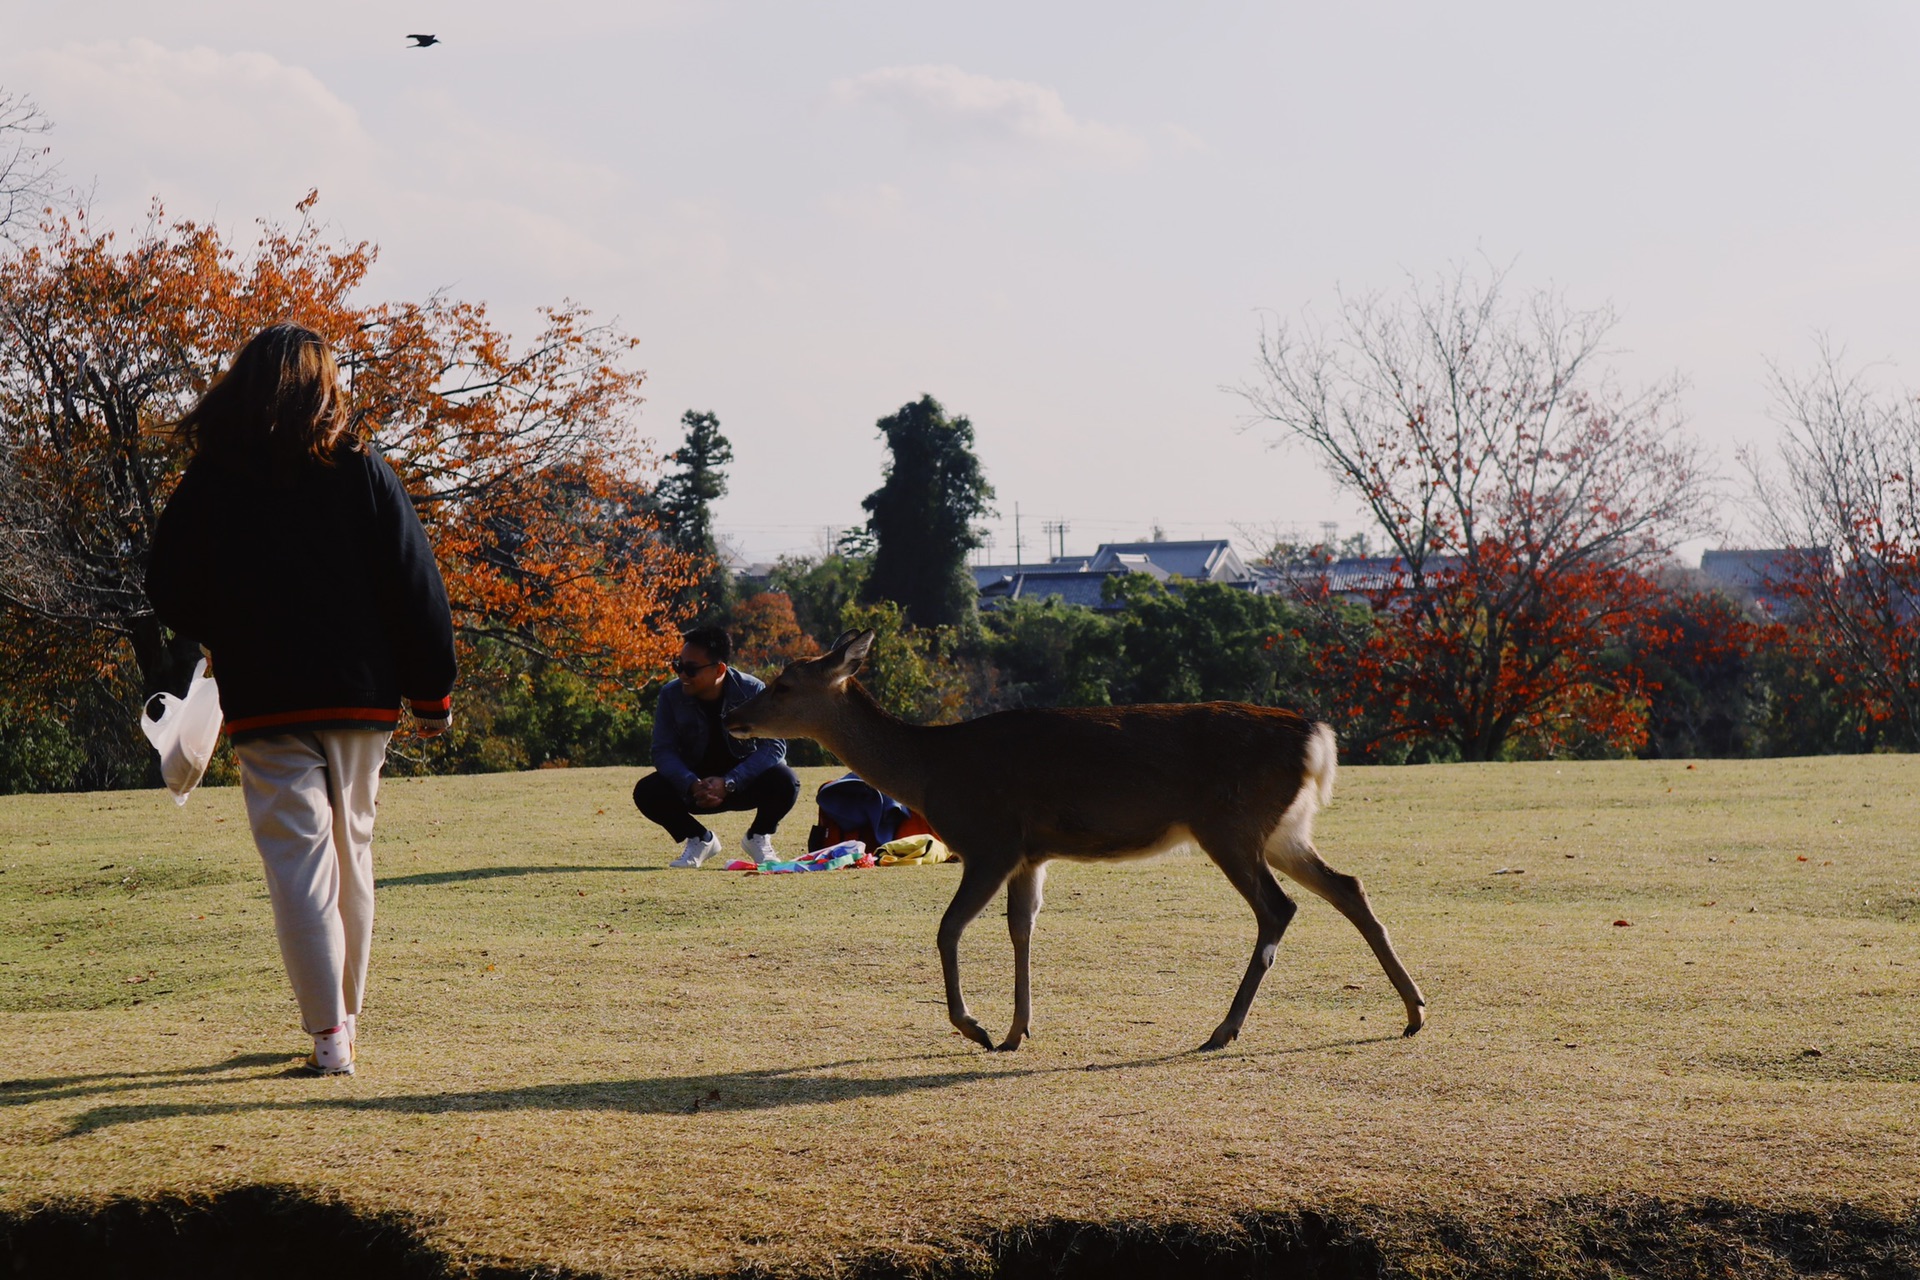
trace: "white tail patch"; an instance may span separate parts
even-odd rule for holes
[[[1313,728],[1304,749],[1300,790],[1266,842],[1265,859],[1277,869],[1291,874],[1290,868],[1303,866],[1320,861],[1312,845],[1313,821],[1319,811],[1331,801],[1337,769],[1337,741],[1333,730],[1326,723],[1317,723]]]

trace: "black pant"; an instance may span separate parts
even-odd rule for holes
[[[657,771],[642,777],[634,787],[633,800],[642,815],[666,829],[674,839],[684,841],[708,834],[701,815],[722,811],[757,810],[747,834],[773,835],[779,823],[796,804],[802,784],[792,769],[782,764],[775,764],[736,790],[714,809],[691,810],[687,800],[678,794],[672,782]]]

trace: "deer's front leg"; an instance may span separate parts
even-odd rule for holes
[[[965,929],[1005,882],[1010,869],[1003,864],[991,865],[969,851],[963,854],[964,862],[961,882],[939,925],[938,940],[950,1021],[963,1035],[989,1049],[995,1048],[992,1038],[971,1014],[961,991],[958,960],[958,943]]]
[[[1031,1032],[1030,944],[1035,922],[1043,901],[1044,864],[1027,864],[1012,876],[1008,884],[1008,924],[1015,957],[1015,1008],[1013,1022],[1005,1039],[998,1047],[1004,1051],[1014,1051]]]

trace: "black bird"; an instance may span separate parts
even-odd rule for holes
[[[425,48],[440,42],[436,34],[415,34],[411,33],[406,37],[416,43],[409,47],[420,48]]]

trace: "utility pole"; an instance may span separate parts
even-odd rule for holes
[[[1047,522],[1043,523],[1043,531],[1047,535],[1049,551],[1052,550],[1054,534],[1059,534],[1059,557],[1065,558],[1064,540],[1070,526],[1065,520]]]
[[[1015,505],[1015,537],[1016,567],[1023,565],[1021,530],[1021,518],[1018,501]]]

